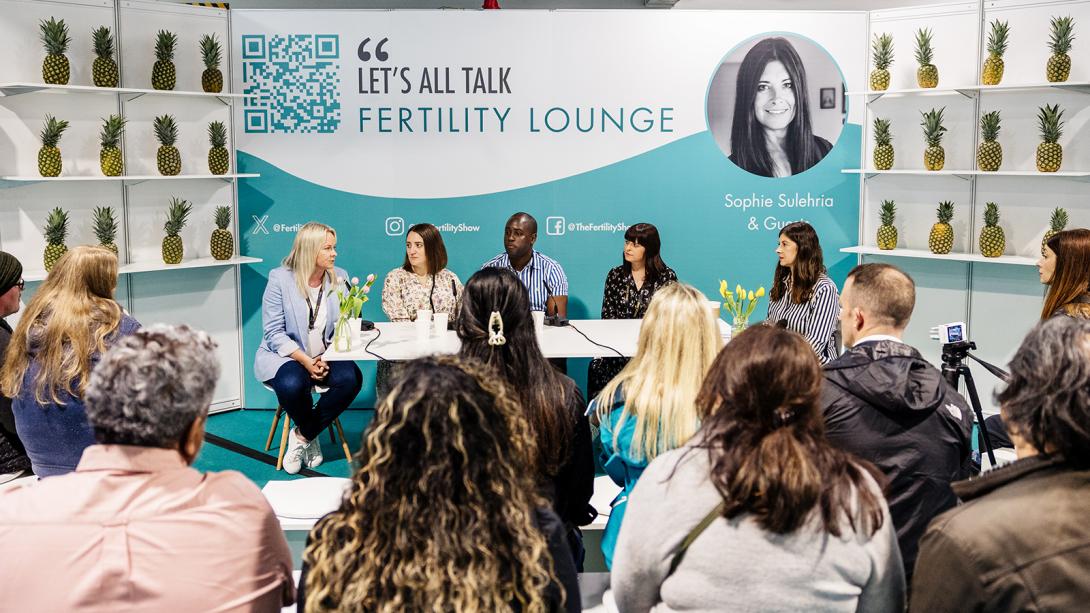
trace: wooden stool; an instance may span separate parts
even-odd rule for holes
[[[283,459],[286,452],[291,420],[290,416],[286,414],[282,406],[278,403],[274,417],[267,439],[265,450],[270,450],[274,436],[282,415],[284,416],[284,421],[276,465],[276,470],[281,470],[283,465]],[[341,446],[350,465],[352,460],[351,453],[338,416],[329,427],[328,432],[331,443],[336,443],[335,433],[340,438]],[[320,395],[329,388],[315,386],[311,391]],[[270,391],[274,391],[270,385],[262,384]]]

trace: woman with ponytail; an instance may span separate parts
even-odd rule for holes
[[[573,380],[557,371],[542,354],[536,338],[526,287],[511,270],[500,268],[484,268],[473,275],[465,285],[456,331],[461,342],[460,356],[476,359],[492,367],[517,396],[536,442],[537,450],[532,466],[525,467],[535,475],[544,494],[552,501],[554,510],[569,530],[569,540],[576,563],[580,570],[583,557],[582,537],[578,527],[589,524],[597,514],[589,502],[593,491],[594,465],[589,424],[584,412],[586,404]]]
[[[646,469],[629,499],[614,558],[612,590],[621,611],[732,610],[899,611],[905,607],[905,581],[895,531],[873,467],[831,446],[825,439],[819,401],[822,382],[821,366],[803,336],[780,328],[758,326],[747,330],[726,346],[713,363],[696,400],[703,427],[687,445],[661,455]]]

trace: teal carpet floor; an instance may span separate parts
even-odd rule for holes
[[[210,415],[207,424],[207,432],[262,453],[275,463],[283,421],[282,417],[270,450],[265,451],[265,445],[274,414],[274,410],[246,409]],[[262,488],[269,480],[281,480],[306,478],[300,475],[289,475],[282,470],[278,471],[271,465],[210,443],[206,441],[194,465],[199,471],[212,471],[235,470],[241,472]],[[325,461],[316,471],[328,476],[349,477],[351,470],[339,442],[332,443],[327,432],[321,435],[322,450]],[[359,450],[362,434],[374,415],[373,410],[347,410],[341,416],[341,422],[351,451],[354,455]]]

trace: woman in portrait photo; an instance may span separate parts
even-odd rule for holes
[[[750,173],[767,177],[785,177],[804,172],[824,158],[832,148],[831,143],[813,132],[805,69],[798,53],[787,39],[780,37],[762,39],[746,54],[740,66],[736,83],[736,94],[731,132],[731,154],[729,158],[734,164]]]

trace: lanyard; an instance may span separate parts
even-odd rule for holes
[[[306,299],[308,310],[308,330],[314,330],[318,313],[321,308],[324,291],[324,281],[319,290],[317,298],[317,307],[315,308],[312,304],[309,297],[309,291]]]

